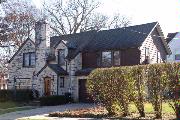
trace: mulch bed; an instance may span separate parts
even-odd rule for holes
[[[62,112],[54,112],[49,114],[49,117],[63,117],[80,118],[97,118],[112,119],[129,120],[154,120],[154,114],[152,113],[146,114],[146,117],[144,118],[139,118],[139,114],[137,113],[131,113],[129,116],[125,117],[121,117],[121,115],[113,116],[109,116],[108,113],[104,107],[96,107],[92,108],[82,109],[69,110]],[[173,114],[163,114],[163,120],[171,120],[175,119],[175,115]]]

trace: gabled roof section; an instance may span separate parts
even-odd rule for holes
[[[178,33],[179,32],[174,32],[176,33],[168,33],[166,41],[167,41],[168,44]]]
[[[9,64],[19,52],[28,41],[31,41],[35,46],[35,43],[29,38],[27,38],[22,44],[17,51],[11,58],[8,62]]]
[[[46,67],[48,67],[52,70],[58,75],[68,75],[67,71],[64,70],[60,65],[56,64],[46,64],[39,72],[38,71],[36,75],[38,76]]]

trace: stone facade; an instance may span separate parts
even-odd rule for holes
[[[23,53],[34,52],[35,52],[35,46],[33,42],[29,38],[25,43],[25,45],[20,48],[20,49],[9,64],[8,68],[9,72],[9,81],[7,87],[9,89],[11,89],[15,87],[15,85],[18,89],[20,85],[21,87],[25,88],[31,88],[33,80],[32,78],[33,76],[34,71],[35,73],[35,67],[23,67]]]

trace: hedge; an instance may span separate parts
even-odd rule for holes
[[[134,103],[138,110],[141,117],[145,116],[144,106],[143,102],[147,101],[152,103],[155,113],[155,118],[162,118],[162,101],[165,99],[171,99],[173,102],[173,104],[170,103],[174,110],[178,119],[179,116],[180,106],[177,98],[173,96],[176,92],[176,90],[179,86],[178,85],[180,74],[180,63],[163,63],[159,64],[140,65],[132,66],[115,67],[109,68],[100,68],[92,71],[88,78],[87,87],[89,93],[93,96],[94,100],[98,102],[103,103],[106,108],[110,114],[118,114],[117,105],[126,117],[129,113],[128,106],[130,102],[134,102]]]
[[[14,90],[0,90],[0,102],[10,101],[25,102],[26,102],[36,99],[33,95],[33,91],[29,89],[17,89],[16,91]],[[35,91],[36,96],[38,97],[38,91]]]
[[[40,105],[43,106],[51,106],[60,105],[68,103],[73,102],[72,97],[71,99],[70,94],[66,93],[65,95],[60,95],[46,96],[42,97],[38,100],[40,100]]]

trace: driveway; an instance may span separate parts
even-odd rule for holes
[[[90,108],[95,106],[92,104],[76,103],[78,104],[70,104],[55,106],[47,106],[34,109],[21,111],[14,112],[10,113],[5,113],[7,114],[0,115],[0,120],[13,120],[24,117],[35,116],[46,116],[49,114],[47,113],[53,112],[57,112],[57,111],[61,112],[67,110],[71,110],[81,108]],[[55,119],[57,120],[57,118],[53,118]]]

